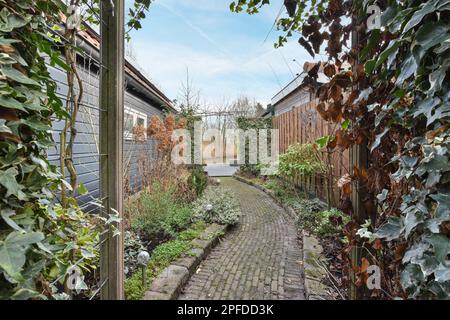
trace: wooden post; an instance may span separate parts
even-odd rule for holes
[[[358,182],[354,183],[352,190],[352,201],[354,213],[354,218],[358,224],[363,224],[367,218],[367,214],[363,205],[363,200],[367,192],[366,187]],[[366,138],[360,145],[353,145],[350,150],[350,167],[349,169],[351,173],[355,165],[359,170],[363,169],[367,169],[369,153]],[[357,287],[354,284],[356,280],[354,272],[351,270],[351,278],[352,282],[350,290],[350,296],[352,300],[360,299],[364,298],[365,286]],[[358,266],[361,264],[362,252],[361,248],[353,247],[351,253],[351,260],[352,266]],[[359,44],[360,40],[357,31],[352,31],[352,46],[356,51],[359,56]],[[354,69],[356,69],[360,59],[355,59]],[[352,23],[357,23],[355,16]]]
[[[122,219],[123,195],[123,173],[122,169],[123,141],[123,117],[124,95],[124,0],[115,0],[113,1],[101,1],[101,20],[100,24],[101,44],[101,64],[100,81],[101,101],[100,106],[101,110],[100,129],[100,189],[105,213],[111,214],[118,211]],[[124,300],[123,279],[123,224],[119,222],[116,226],[121,232],[120,236],[113,236],[111,230],[102,238],[100,274],[102,287],[101,294],[101,299],[108,300]]]

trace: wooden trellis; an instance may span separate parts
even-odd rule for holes
[[[123,201],[123,175],[122,166],[123,144],[123,117],[124,93],[124,0],[101,1],[101,20],[100,24],[101,44],[100,103],[101,110],[100,123],[100,181],[101,197],[105,213],[118,213],[122,219]],[[124,275],[123,256],[123,239],[122,235],[115,237],[111,229],[102,239],[101,262],[100,268],[102,285],[101,298],[106,300],[124,300],[123,279]],[[120,222],[116,226],[123,234],[123,224]]]

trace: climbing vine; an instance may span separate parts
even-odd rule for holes
[[[87,191],[82,185],[77,186],[72,160],[72,147],[77,134],[74,130],[78,110],[82,97],[82,83],[76,67],[78,49],[75,41],[81,21],[91,21],[96,14],[92,4],[85,1],[70,1],[68,8],[62,1],[20,0],[0,0],[0,196],[0,299],[65,299],[81,294],[86,297],[94,297],[98,288],[88,284],[95,276],[99,260],[99,238],[117,218],[113,216],[106,218],[85,214],[78,207],[75,198],[64,196],[60,205],[57,194],[63,195],[66,190],[83,194]],[[62,150],[61,168],[68,167],[72,178],[71,185],[64,181],[57,167],[48,162],[46,151],[54,145],[52,134],[52,117],[65,121],[65,129],[70,131],[71,135],[68,142]],[[56,94],[56,84],[48,72],[47,65],[56,66],[66,71],[69,85],[68,103],[65,107]],[[136,1],[135,6],[142,8],[136,13],[131,11],[129,22],[137,28],[136,21],[146,16],[141,11],[147,9],[151,1]],[[88,5],[87,15],[76,16],[80,6]],[[66,26],[61,33],[61,25]],[[112,232],[117,233],[112,225]]]
[[[450,264],[448,257],[450,250],[449,154],[450,134],[449,71],[450,63],[450,0],[362,1],[345,1],[329,0],[313,1],[309,4],[294,0],[284,0],[289,16],[278,20],[278,27],[285,32],[276,45],[281,46],[292,36],[299,35],[299,42],[313,57],[324,49],[328,57],[324,64],[318,63],[308,73],[304,83],[316,84],[320,67],[330,80],[319,88],[317,94],[320,101],[317,110],[324,119],[339,125],[335,133],[326,141],[328,150],[352,148],[359,145],[367,147],[370,160],[367,167],[355,167],[352,174],[342,177],[339,182],[343,192],[342,206],[344,211],[352,213],[350,195],[356,182],[365,187],[363,207],[368,222],[362,227],[354,221],[345,227],[350,246],[363,246],[370,254],[371,263],[379,265],[383,272],[383,290],[375,292],[374,296],[396,296],[414,298],[448,298],[450,294]],[[231,10],[256,13],[262,5],[269,4],[268,0],[233,2]],[[370,4],[378,5],[381,12],[380,27],[368,31],[367,20],[373,16],[367,11]],[[368,274],[363,270],[356,281],[356,285],[362,285]]]

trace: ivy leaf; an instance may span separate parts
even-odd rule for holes
[[[31,299],[32,298],[37,298],[42,296],[37,292],[33,290],[25,288],[22,288],[18,290],[11,296],[10,300],[18,300],[22,301]]]
[[[426,240],[429,243],[433,246],[436,258],[440,261],[440,262],[445,263],[447,255],[450,253],[450,239],[448,239],[445,235],[439,234],[432,234],[427,237]]]
[[[420,260],[423,256],[425,252],[429,249],[430,245],[428,243],[424,242],[421,242],[414,244],[410,249],[406,251],[402,259],[402,263],[404,264]]]
[[[409,288],[413,287],[417,285],[417,283],[421,282],[424,280],[424,276],[422,271],[420,267],[418,265],[414,264],[408,264],[405,268],[401,273],[400,277],[400,281],[404,289],[405,288]]]
[[[382,239],[386,239],[388,241],[399,238],[401,234],[405,229],[403,218],[399,217],[390,217],[387,223],[380,227],[375,234],[378,238]]]
[[[10,13],[5,6],[0,13],[0,31],[6,33],[13,31],[15,29],[20,28],[26,25],[30,21],[32,17],[31,15],[27,17],[23,17],[13,14]]]
[[[21,103],[15,99],[10,97],[0,96],[0,106],[6,108],[11,109],[15,109],[27,112]]]
[[[375,45],[379,43],[380,35],[380,29],[374,29],[371,33],[368,40],[367,44],[363,49],[360,54],[360,58],[361,60],[365,60],[367,56],[375,46]]]
[[[385,128],[383,132],[377,135],[375,140],[371,147],[371,152],[379,146],[382,140],[382,139],[389,130],[389,128]]]
[[[450,268],[444,265],[445,264],[440,264],[438,268],[434,271],[435,280],[439,282],[446,282],[450,280]]]
[[[448,26],[441,22],[435,23],[437,22],[429,22],[420,27],[420,28],[417,32],[413,45],[420,45],[423,52],[428,50],[430,48],[445,41],[447,37]]]
[[[0,268],[4,270],[10,277],[16,281],[21,281],[22,277],[21,272],[26,260],[26,253],[30,245],[34,244],[41,241],[45,238],[42,232],[35,232],[23,233],[18,231],[14,231],[9,234],[4,241],[0,243]]]
[[[21,119],[20,122],[21,123],[28,126],[35,131],[47,131],[52,129],[50,126],[37,119],[33,118],[29,118],[27,119]]]
[[[423,217],[418,215],[419,211],[414,208],[410,210],[409,210],[405,218],[405,237],[408,238],[410,233],[411,233],[416,226],[423,222]]]
[[[16,168],[12,167],[5,171],[1,171],[0,174],[0,184],[4,187],[5,187],[7,191],[5,197],[6,198],[12,195],[16,196],[19,200],[26,200],[26,195],[22,192],[23,186],[19,184],[16,180],[16,176],[18,175],[18,172]]]
[[[86,195],[88,192],[88,190],[83,183],[79,183],[78,190],[79,194],[82,195]]]
[[[403,30],[404,33],[406,33],[420,23],[424,17],[430,13],[434,12],[436,9],[435,4],[436,6],[436,1],[427,1],[427,2],[423,4],[422,8],[416,11],[412,17],[405,26]]]
[[[4,221],[12,228],[18,231],[23,231],[23,229],[14,222],[15,221],[11,219],[11,216],[15,215],[16,213],[14,210],[10,209],[3,209],[0,214]]]
[[[399,47],[401,42],[399,41],[393,41],[389,44],[388,48],[383,51],[379,56],[376,63],[374,68],[376,69],[377,68],[383,63],[392,55],[396,52]]]
[[[22,84],[40,86],[40,84],[34,80],[28,77],[19,71],[11,67],[2,67],[1,71],[5,76],[11,80],[15,81]]]
[[[406,80],[414,74],[417,69],[417,64],[415,58],[411,55],[402,63],[400,75],[399,75],[395,84],[400,85]]]
[[[11,129],[6,125],[6,120],[4,119],[0,119],[0,132],[3,133],[12,133]]]

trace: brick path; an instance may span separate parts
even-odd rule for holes
[[[298,242],[296,229],[293,221],[271,198],[261,191],[231,178],[222,178],[222,185],[232,189],[239,201],[242,209],[242,215],[240,224],[226,235],[220,244],[216,246],[189,281],[183,290],[179,299],[304,299],[304,294],[301,263],[301,249]]]

